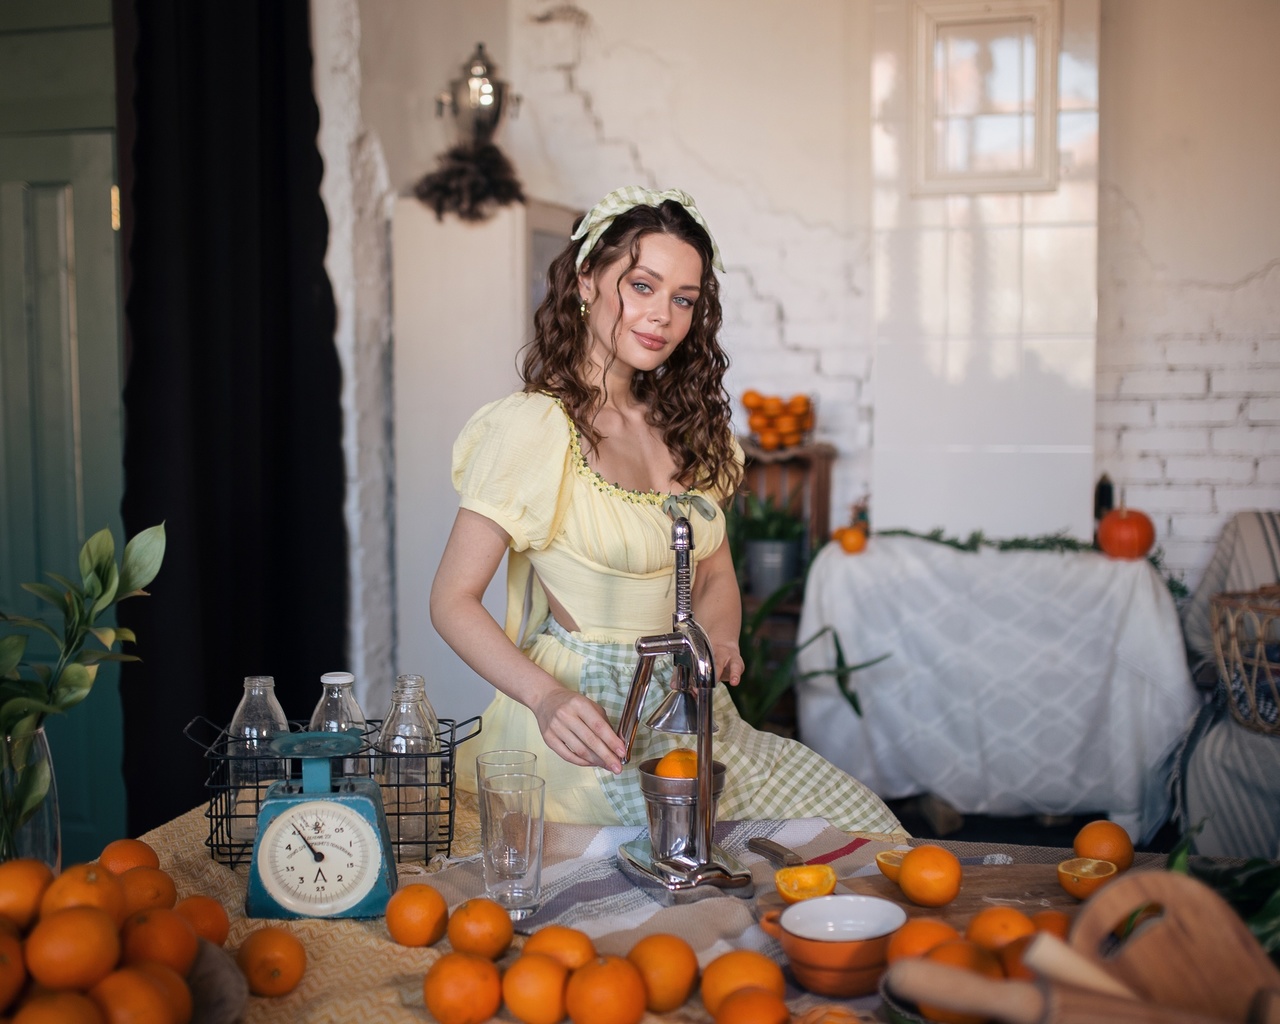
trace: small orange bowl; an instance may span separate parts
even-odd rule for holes
[[[845,998],[874,992],[886,965],[888,939],[906,920],[906,911],[894,902],[877,897],[847,894],[813,898],[792,905],[783,910],[768,910],[761,916],[760,925],[766,932],[779,940],[798,982],[810,992]]]

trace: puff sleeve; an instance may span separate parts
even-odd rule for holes
[[[520,392],[484,406],[466,424],[454,444],[452,458],[452,482],[460,497],[460,506],[494,521],[509,534],[513,550],[544,549],[557,533],[570,495],[571,437],[568,419],[557,402],[547,395]]]

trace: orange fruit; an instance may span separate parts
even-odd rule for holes
[[[194,929],[185,917],[172,908],[156,907],[135,913],[127,919],[121,929],[122,961],[128,965],[134,965],[141,961],[153,961],[163,963],[185,978],[194,963],[199,951],[199,939]]]
[[[833,1003],[825,1003],[812,1007],[795,1018],[794,1024],[862,1024],[867,1019],[856,1012]]]
[[[1113,862],[1079,857],[1060,862],[1057,867],[1058,882],[1065,891],[1079,899],[1086,899],[1099,888],[1116,877],[1119,871]]]
[[[574,970],[596,957],[597,953],[593,942],[589,936],[580,930],[561,925],[551,924],[541,928],[528,938],[522,949],[523,954],[537,953],[550,956],[562,963],[569,970]]]
[[[286,994],[296,988],[305,973],[307,960],[305,947],[294,933],[280,926],[262,926],[253,931],[244,940],[236,953],[236,962],[246,977],[251,994],[265,996],[277,996]]]
[[[784,866],[775,871],[775,885],[784,902],[791,904],[807,899],[831,894],[835,888],[837,877],[835,870],[828,864]]]
[[[1014,939],[1034,934],[1035,926],[1030,917],[1018,909],[1007,906],[991,906],[978,911],[969,921],[966,927],[965,938],[990,951],[995,951]]]
[[[962,870],[959,860],[953,853],[933,844],[926,844],[909,849],[902,859],[898,881],[903,894],[911,901],[921,906],[934,907],[942,906],[954,900],[961,888]]]
[[[168,873],[159,868],[144,866],[138,866],[127,870],[118,876],[124,892],[126,916],[141,910],[161,907],[173,908],[177,901],[177,892],[174,880]]]
[[[424,976],[423,985],[424,1002],[431,1015],[440,1024],[480,1024],[496,1014],[502,1002],[502,989],[499,971],[491,959],[471,953],[451,952],[443,955],[433,963]]]
[[[155,849],[142,840],[130,838],[121,838],[108,843],[103,849],[98,858],[97,862],[119,876],[133,867],[143,866],[157,869],[160,865],[158,853]]]
[[[502,998],[507,1011],[524,1024],[557,1024],[566,1016],[566,988],[570,970],[559,960],[544,953],[522,953],[501,977]]]
[[[87,863],[70,866],[52,880],[41,897],[39,916],[44,916],[58,910],[74,906],[94,906],[105,910],[112,915],[118,926],[125,918],[125,893],[118,877],[114,873],[98,864]]]
[[[466,901],[453,911],[448,920],[446,932],[449,940],[455,951],[472,953],[494,960],[502,956],[510,946],[514,937],[514,928],[507,911],[494,901],[485,897],[477,897]]]
[[[958,939],[944,942],[925,953],[925,959],[968,970],[993,980],[1000,980],[1005,976],[996,955],[965,939]],[[943,1009],[926,1003],[921,1003],[917,1005],[921,1014],[940,1024],[985,1024],[987,1018]]]
[[[612,955],[599,956],[570,974],[566,992],[566,1005],[570,1020],[575,1024],[638,1024],[646,1014],[646,988],[639,969],[628,959]]]
[[[116,966],[121,954],[121,943],[116,922],[110,913],[99,907],[75,905],[41,917],[27,938],[24,949],[27,968],[32,977],[42,985],[52,989],[69,988],[87,990],[103,978]]]
[[[780,438],[781,447],[792,447],[800,444],[803,439],[803,433],[798,430],[782,432]]]
[[[786,403],[786,411],[794,416],[803,418],[810,412],[811,404],[809,397],[804,394],[797,394],[790,397]]]
[[[798,434],[800,430],[800,422],[797,417],[786,413],[783,413],[775,418],[772,425],[781,434],[785,435],[794,433]]]
[[[886,953],[886,961],[891,964],[900,959],[921,956],[942,942],[961,938],[959,932],[950,924],[940,919],[927,917],[910,918],[890,937]]]
[[[769,428],[772,423],[772,419],[768,416],[761,412],[754,412],[749,415],[747,422],[748,428],[755,433]]]
[[[0,934],[0,1012],[4,1012],[22,990],[27,978],[27,971],[23,957],[22,944],[18,937],[10,934]]]
[[[15,1011],[10,1024],[106,1024],[104,1015],[96,1003],[85,994],[70,990],[62,990],[40,993],[29,997]]]
[[[1077,857],[1106,861],[1115,864],[1118,872],[1126,871],[1133,864],[1134,850],[1132,841],[1124,828],[1112,821],[1100,819],[1088,823],[1081,828],[1073,841],[1073,850]]]
[[[660,758],[653,770],[655,775],[668,778],[686,778],[691,779],[697,777],[697,751],[691,748],[678,747],[669,751]]]
[[[687,1001],[697,981],[699,968],[696,954],[690,944],[678,936],[662,933],[655,933],[640,939],[627,954],[627,958],[640,971],[646,992],[646,1008],[655,1013],[663,1013],[676,1009]]]
[[[761,406],[761,411],[772,417],[776,417],[782,414],[785,407],[785,405],[780,396],[770,395],[763,398]]]
[[[174,1024],[188,1024],[194,1014],[194,998],[185,978],[165,964],[153,961],[143,961],[133,966],[145,974],[160,990],[171,1012]]]
[[[867,547],[867,535],[865,530],[858,526],[852,526],[843,530],[839,539],[842,549],[847,553],[852,554],[859,553]]]
[[[767,451],[777,450],[781,445],[781,436],[777,431],[770,428],[758,432],[757,437],[757,442],[760,448]]]
[[[722,954],[706,966],[703,972],[700,988],[701,997],[708,1012],[714,1016],[725,998],[737,989],[753,987],[763,988],[776,994],[781,998],[785,996],[786,988],[784,976],[778,964],[767,956],[752,950],[736,949]]]
[[[764,400],[762,395],[757,391],[753,389],[747,389],[742,395],[741,400],[743,405],[748,411],[753,412],[760,410],[763,406]]]
[[[445,934],[448,918],[448,908],[445,899],[435,887],[424,883],[415,883],[399,887],[389,900],[385,912],[386,925],[392,939],[401,946],[418,947],[431,946]]]
[[[213,897],[201,894],[193,894],[177,901],[173,909],[187,919],[199,937],[217,946],[224,946],[229,933],[230,924],[227,912],[221,903]]]
[[[54,874],[51,868],[43,862],[32,858],[16,858],[0,864],[0,916],[13,922],[24,933],[35,920],[44,891],[53,880]]]
[[[147,973],[136,967],[126,966],[110,973],[89,990],[90,997],[99,1006],[108,1024],[175,1024],[166,995],[160,984]]]
[[[1044,909],[1031,914],[1031,920],[1037,931],[1046,931],[1064,940],[1067,939],[1073,918],[1070,914],[1058,909]]]
[[[1024,962],[1023,958],[1028,945],[1037,937],[1034,933],[1029,935],[1024,935],[1012,940],[999,948],[996,952],[1005,977],[1014,980],[1035,980],[1038,976]]]
[[[748,987],[731,992],[722,1002],[714,1018],[715,1024],[789,1024],[791,1016],[785,1001],[774,992],[762,988]]]
[[[895,883],[899,881],[900,870],[903,857],[907,851],[902,849],[883,850],[876,854],[875,861],[878,868],[883,875]]]

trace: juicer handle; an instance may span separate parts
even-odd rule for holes
[[[652,675],[654,656],[642,654],[636,666],[632,682],[617,725],[617,732],[624,745],[624,753],[620,760],[623,765],[628,763],[639,723],[649,682]]]

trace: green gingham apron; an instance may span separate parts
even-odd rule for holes
[[[874,793],[800,742],[753,729],[741,719],[725,684],[717,683],[713,691],[712,710],[717,729],[713,736],[713,758],[726,766],[726,781],[717,806],[718,820],[776,820],[819,816],[843,831],[893,832],[901,828],[895,816]],[[672,660],[666,656],[655,663],[628,764],[618,776],[601,767],[594,770],[604,793],[623,825],[646,825],[645,800],[640,788],[638,764],[680,746],[695,746],[695,737],[655,732],[643,725],[665,697],[672,674]],[[584,660],[578,689],[601,706],[611,724],[618,724],[639,657],[632,644],[587,642],[549,618],[541,629]]]

